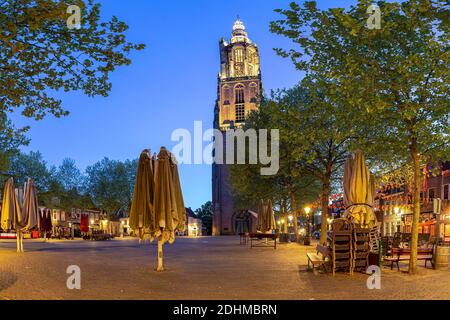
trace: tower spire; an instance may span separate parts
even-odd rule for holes
[[[232,30],[232,35],[231,42],[250,42],[246,29],[244,24],[240,18],[239,14],[236,20],[234,23]]]

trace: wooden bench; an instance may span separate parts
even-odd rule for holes
[[[390,261],[391,263],[391,271],[393,268],[394,262],[397,266],[398,271],[400,271],[399,264],[400,261],[408,261],[410,260],[411,250],[410,248],[392,248],[391,253],[392,251],[392,256],[386,257],[383,259],[386,261]],[[433,253],[433,249],[431,248],[419,248],[418,251],[417,256],[417,260],[424,260],[425,262],[425,268],[427,267],[427,263],[429,260],[432,265]]]
[[[256,247],[272,247],[276,249],[277,240],[278,238],[278,234],[274,234],[254,233],[250,233],[249,236],[250,240],[251,248]],[[254,245],[253,242],[257,242]]]
[[[317,267],[323,266],[325,272],[327,272],[326,265],[327,261],[326,259],[330,257],[331,253],[331,250],[327,247],[319,245],[315,248],[317,253],[307,253],[308,263],[308,270],[312,268],[314,274],[317,274],[316,266]]]

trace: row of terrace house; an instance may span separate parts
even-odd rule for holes
[[[80,209],[72,208],[71,210],[51,209],[44,207],[40,207],[40,211],[49,211],[51,215],[52,229],[52,233],[53,237],[63,238],[64,237],[79,237],[82,233],[86,233],[93,230],[105,230],[105,225],[108,221],[108,217],[106,212],[98,209]]]
[[[429,234],[434,239],[437,235],[441,241],[450,242],[450,160],[444,163],[441,163],[436,173],[432,174],[432,170],[429,165],[424,170],[424,175],[423,184],[421,192],[421,198],[419,232],[421,234]],[[392,180],[379,191],[375,200],[375,208],[377,215],[378,221],[382,221],[382,234],[385,236],[392,236],[396,233],[411,234],[413,217],[413,208],[411,188],[402,178],[396,180]]]

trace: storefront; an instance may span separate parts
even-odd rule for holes
[[[445,242],[450,243],[450,201],[446,200],[448,201],[442,201],[442,213],[439,218],[440,234],[441,239]]]

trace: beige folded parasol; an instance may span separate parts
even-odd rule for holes
[[[347,208],[344,216],[351,218],[355,224],[358,224],[362,227],[372,228],[376,225],[377,221],[373,208],[375,188],[373,176],[367,168],[366,165],[364,156],[361,151],[357,151],[346,161],[344,169],[344,177],[343,181],[344,195],[344,203]]]

